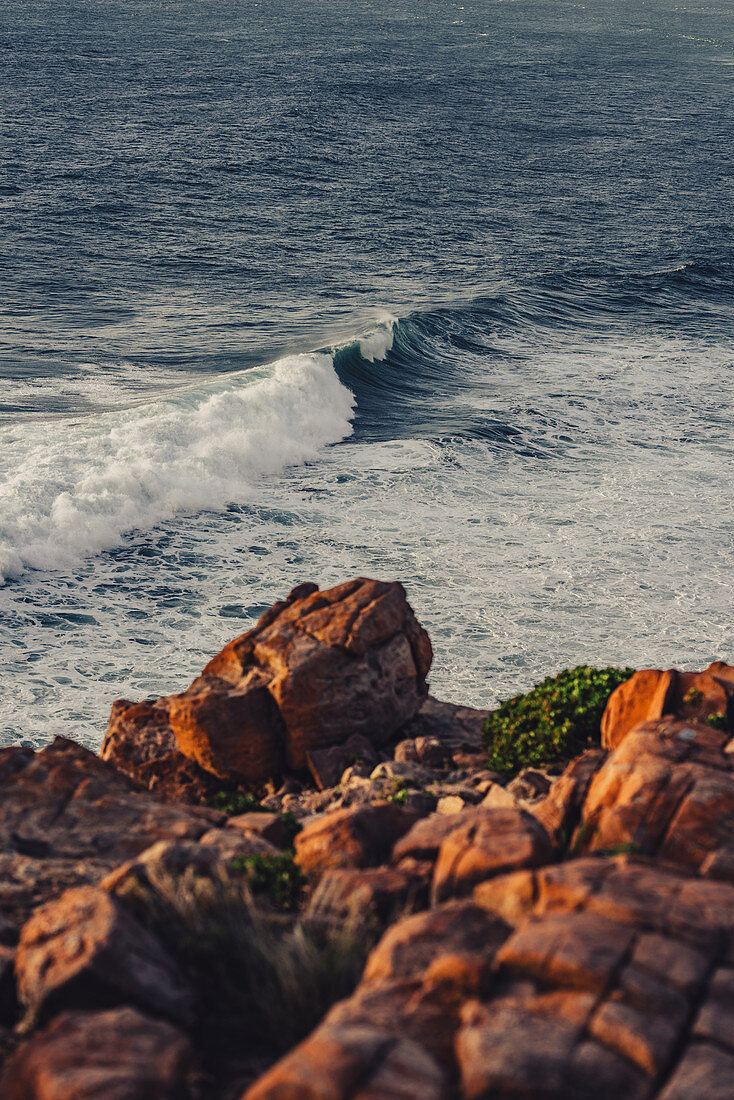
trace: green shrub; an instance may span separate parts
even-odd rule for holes
[[[228,871],[245,874],[252,894],[264,893],[276,908],[290,910],[296,906],[302,890],[304,879],[294,860],[292,851],[287,851],[274,855],[259,854],[248,856],[235,856],[228,864]]]
[[[712,728],[723,731],[727,728],[726,715],[720,712],[718,713],[713,713],[707,716],[704,723]]]
[[[526,766],[546,765],[558,760],[569,759],[591,746],[599,744],[601,718],[609,697],[614,689],[632,676],[634,669],[598,668],[580,666],[546,679],[526,694],[514,697],[489,714],[483,725],[484,740],[489,752],[488,767],[508,777]]]

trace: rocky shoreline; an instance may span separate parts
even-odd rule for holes
[[[0,750],[0,1051],[3,1100],[474,1100],[524,1097],[725,1100],[734,1092],[734,670],[718,661],[703,673],[625,669],[615,681],[586,676],[596,694],[549,684],[541,717],[552,731],[551,753],[525,711],[529,767],[492,749],[490,713],[440,702],[427,693],[432,649],[399,584],[358,579],[325,592],[302,584],[211,661],[186,692],[158,699],[115,703],[100,757],[63,737],[37,753],[22,747]],[[589,744],[560,740],[559,706],[568,708],[562,730],[581,729]]]

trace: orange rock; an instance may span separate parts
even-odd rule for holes
[[[127,756],[136,775],[155,764],[137,756],[161,754],[171,761],[171,730],[178,750],[204,770],[226,781],[260,782],[279,774],[285,766],[298,770],[306,768],[309,753],[342,744],[357,735],[374,744],[382,744],[415,715],[427,694],[426,677],[432,658],[430,641],[409,607],[402,585],[359,578],[321,593],[312,585],[302,585],[264,614],[254,629],[229,643],[206,667],[185,693],[157,700],[154,704],[117,704],[103,750],[123,766]],[[136,727],[147,747],[144,751],[131,746]]]
[[[187,1078],[190,1070],[191,1052],[188,1039],[170,1024],[145,1016],[131,1008],[125,1007],[97,1013],[65,1012],[22,1047],[10,1060],[0,1081],[0,1095],[7,1100],[115,1100],[150,1097],[159,1100],[178,1100],[187,1093]]]
[[[19,998],[31,1019],[46,1018],[62,1009],[82,1006],[90,1008],[128,1002],[178,1022],[190,1023],[192,1015],[191,993],[174,963],[156,938],[138,923],[107,892],[88,886],[70,889],[59,898],[38,909],[22,929],[15,963]]]
[[[612,693],[603,716],[601,726],[603,748],[616,749],[632,729],[644,722],[658,720],[666,716],[678,717],[689,722],[703,722],[712,714],[728,720],[729,728],[734,724],[734,667],[720,662],[714,662],[701,673],[652,670],[640,670]]]
[[[430,1100],[449,1100],[450,1094],[444,1075],[428,1053],[415,1043],[397,1038],[388,1031],[362,1025],[330,1025],[326,1023],[282,1060],[245,1093],[241,1100],[411,1100],[416,1096]]]
[[[553,842],[562,845],[570,840],[571,834],[579,818],[582,805],[593,777],[604,761],[606,755],[602,750],[592,749],[583,753],[569,764],[562,775],[553,782],[547,796],[531,807],[530,812],[538,819]]]
[[[506,925],[470,901],[452,901],[425,912],[406,917],[388,929],[369,957],[362,981],[371,983],[418,977],[436,967],[437,960],[449,955],[452,960],[462,957],[474,963],[477,958],[491,960],[494,948],[504,941],[508,933]]]
[[[734,776],[730,769],[730,754],[724,752],[729,734],[698,723],[668,719],[642,725],[631,731],[594,776],[581,811],[582,821],[578,836],[581,847],[594,851],[628,845],[712,877],[734,881],[734,836],[729,825],[734,811]]]
[[[537,820],[527,812],[516,808],[485,808],[464,821],[454,829],[442,841],[435,867],[432,889],[433,898],[440,901],[448,897],[469,894],[477,883],[513,869],[536,867],[554,860],[554,853],[547,835]]]
[[[136,785],[170,801],[198,804],[217,791],[221,790],[222,783],[179,751],[170,723],[168,700],[163,699],[155,702],[134,703],[119,699],[113,704],[107,731],[100,750],[100,756],[130,778]]]
[[[502,946],[496,957],[497,964],[509,971],[531,977],[539,982],[601,993],[605,990],[617,968],[629,949],[633,936],[630,929],[593,913],[554,913],[529,918]]]
[[[331,812],[308,823],[295,838],[295,859],[304,874],[310,878],[319,878],[325,871],[341,868],[359,868],[373,866],[386,860],[396,840],[407,832],[418,818],[418,813],[389,802],[381,802],[370,805],[349,807]]]

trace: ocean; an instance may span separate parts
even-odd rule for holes
[[[113,700],[180,691],[219,648],[301,580],[328,585],[358,574],[401,580],[435,647],[431,691],[453,701],[488,707],[570,664],[699,667],[715,658],[734,660],[732,415],[734,268],[734,8],[720,2],[520,0],[352,0],[0,0],[0,661],[0,743],[42,744],[61,733],[98,748]]]

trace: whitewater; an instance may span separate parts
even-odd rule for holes
[[[445,698],[487,707],[574,663],[661,666],[734,659],[732,378],[734,370],[734,129],[730,125],[734,11],[727,5],[548,0],[339,4],[334,0],[208,1],[123,0],[0,0],[4,156],[0,168],[0,651],[7,690],[0,695],[0,742],[39,745],[64,732],[97,748],[115,697],[142,699],[184,688],[210,656],[301,580],[328,585],[358,574],[401,580],[435,647],[430,690]]]

